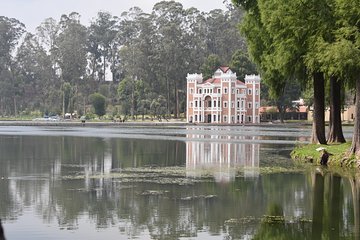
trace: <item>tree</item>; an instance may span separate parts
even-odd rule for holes
[[[62,30],[56,40],[56,47],[57,57],[58,63],[61,69],[62,79],[66,82],[77,84],[84,77],[87,63],[86,56],[86,39],[87,35],[86,28],[80,24],[80,15],[77,13],[71,13],[69,16],[65,15],[61,15],[60,25]]]
[[[155,22],[159,40],[158,43],[158,55],[164,62],[158,66],[158,76],[164,83],[167,95],[167,108],[168,114],[173,112],[176,118],[178,114],[178,102],[177,97],[178,90],[184,88],[185,83],[181,80],[186,78],[187,70],[187,65],[186,57],[189,53],[189,49],[187,43],[185,24],[183,24],[185,17],[185,12],[181,3],[173,1],[162,1],[155,4],[153,8],[153,14],[155,17]]]
[[[332,13],[327,1],[322,1],[310,2],[306,4],[301,1],[292,1],[291,3],[280,0],[264,1],[266,0],[252,1],[234,0],[234,2],[247,8],[248,13],[245,18],[243,29],[248,38],[250,52],[263,72],[262,76],[281,90],[288,79],[295,79],[302,82],[312,79],[314,88],[314,116],[312,136],[312,142],[326,144],[325,132],[324,105],[325,92],[324,91],[325,77],[320,64],[316,58],[310,57],[318,50],[316,42],[320,39],[328,39],[332,37],[331,31],[329,35],[329,29],[332,29]],[[279,81],[280,77],[280,84],[275,82]]]
[[[63,111],[63,117],[65,117],[65,113],[69,112],[73,112],[74,100],[74,89],[72,85],[70,83],[66,82],[62,84],[62,96],[63,102],[62,104],[63,108],[62,113]]]
[[[88,30],[89,34],[88,39],[88,49],[91,56],[91,68],[93,79],[96,72],[99,80],[106,81],[106,70],[108,66],[108,63],[110,63],[111,70],[113,74],[112,79],[113,81],[116,77],[116,74],[114,66],[116,61],[118,50],[118,43],[117,39],[118,27],[118,17],[113,17],[110,13],[104,12],[98,12],[97,18],[91,24]],[[101,63],[103,68],[98,68],[97,65]]]
[[[87,55],[86,48],[87,31],[85,27],[80,24],[80,15],[74,12],[68,15],[62,15],[60,21],[61,31],[56,39],[54,52],[56,56],[57,64],[60,68],[60,76],[62,83],[68,83],[72,86],[73,92],[71,106],[71,111],[81,106],[76,106],[78,93],[81,86],[85,85],[87,60],[86,55]],[[66,102],[63,102],[63,110],[68,109],[65,105]],[[64,110],[62,114],[65,114]]]
[[[237,73],[237,76],[239,80],[243,80],[245,79],[245,75],[254,74],[256,74],[257,73],[256,66],[249,58],[249,56],[241,50],[237,50],[232,56],[232,58],[230,64],[230,68]]]
[[[360,40],[360,28],[358,19],[360,18],[360,10],[356,1],[335,0],[335,14],[337,18],[337,22],[336,40],[333,45],[335,51],[331,52],[340,60],[334,63],[336,71],[341,71],[340,77],[346,79],[350,85],[355,85],[355,91],[356,97],[355,101],[356,109],[354,129],[353,134],[352,145],[349,152],[354,153],[358,156],[360,156],[360,76],[360,48],[359,44]]]
[[[15,74],[16,68],[16,64],[13,59],[14,50],[17,45],[19,40],[25,31],[25,27],[23,23],[13,18],[8,18],[0,15],[0,97],[0,111],[4,114],[9,114],[13,113],[15,116],[17,113],[17,98],[18,94],[17,89],[17,80]],[[9,108],[12,106],[12,109]]]
[[[212,54],[208,56],[208,57],[201,67],[201,71],[203,75],[203,79],[207,79],[211,78],[214,73],[221,65],[221,63],[219,57],[216,55]]]
[[[91,95],[90,96],[90,100],[94,108],[96,114],[100,117],[106,114],[106,97],[99,93],[95,93]]]
[[[242,9],[236,8],[231,8],[225,11],[219,9],[215,9],[206,14],[205,13],[206,21],[206,37],[204,40],[207,45],[207,49],[208,53],[207,55],[214,54],[219,56],[221,62],[226,63],[230,62],[233,54],[237,49],[242,49],[240,50],[246,51],[246,46],[245,41],[242,35],[236,30],[237,28],[238,22],[242,20],[244,13]]]
[[[51,57],[46,53],[45,49],[41,47],[34,35],[28,33],[25,37],[17,52],[16,59],[18,67],[17,70],[17,74],[19,81],[18,92],[23,92],[21,99],[21,104],[23,107],[27,107],[32,110],[36,110],[36,108],[40,108],[44,112],[49,110],[55,112],[55,109],[51,108],[57,105],[53,101],[53,96],[54,86],[56,83],[54,78],[54,70],[52,64]]]
[[[150,109],[153,116],[158,118],[160,120],[161,118],[165,118],[165,116],[167,112],[167,107],[166,99],[164,96],[160,95],[157,99],[153,99],[152,103],[151,101]]]

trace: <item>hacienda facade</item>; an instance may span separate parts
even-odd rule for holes
[[[231,124],[254,123],[259,123],[260,121],[259,111],[260,107],[260,82],[261,80],[259,75],[245,75],[245,82],[238,80],[235,72],[234,72],[228,67],[220,67],[215,72],[211,79],[203,80],[202,74],[187,74],[187,122],[192,123],[216,123]]]

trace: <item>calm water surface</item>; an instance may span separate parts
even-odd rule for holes
[[[15,239],[322,239],[360,239],[360,181],[350,177],[340,176],[322,169],[310,168],[306,170],[295,165],[288,156],[295,144],[308,141],[311,129],[304,127],[288,127],[270,126],[246,127],[205,127],[101,128],[21,127],[0,127],[0,204],[0,214],[8,240]],[[345,129],[346,138],[351,138],[351,129]]]

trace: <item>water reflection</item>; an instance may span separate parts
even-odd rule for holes
[[[229,142],[223,142],[215,141],[221,136],[215,135],[210,135],[188,134],[187,137],[188,141],[186,143],[186,164],[187,176],[192,177],[198,177],[205,173],[204,172],[212,174],[217,182],[230,182],[235,180],[236,174],[241,167],[246,177],[257,177],[259,174],[259,154],[260,144],[256,143],[240,143],[234,140],[255,139],[255,137],[235,136],[232,137],[228,136],[227,138]],[[191,139],[195,139],[198,141],[191,141]]]
[[[310,171],[306,173],[295,173],[259,174],[259,166],[264,162],[283,157],[278,149],[278,145],[265,145],[272,154],[264,154],[264,145],[249,142],[253,136],[232,137],[232,141],[223,136],[221,142],[217,142],[216,137],[204,134],[189,135],[188,142],[158,140],[154,141],[133,139],[50,136],[0,136],[0,175],[5,177],[0,182],[0,217],[3,221],[8,239],[97,239],[127,239],[131,238],[154,239],[206,239],[211,238],[219,239],[359,239],[360,206],[360,177],[351,178],[341,177],[325,171]],[[168,176],[154,173],[167,167],[186,170],[183,175]],[[216,178],[196,179],[191,182],[185,182],[204,170],[211,173]],[[279,217],[280,221],[273,223],[264,222],[264,215]],[[244,169],[245,175],[235,175],[237,169]],[[134,171],[125,178],[118,177],[127,171]],[[172,180],[164,182],[165,177]]]

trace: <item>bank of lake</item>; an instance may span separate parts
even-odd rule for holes
[[[329,157],[326,165],[331,168],[337,170],[342,169],[342,171],[349,171],[356,170],[360,169],[360,159],[356,158],[355,154],[349,154],[349,150],[351,146],[351,142],[347,142],[347,143],[323,145],[319,144],[303,144],[296,146],[294,150],[290,154],[292,159],[297,162],[301,163],[308,164],[320,165],[321,157],[324,151],[319,149],[324,149],[328,154],[329,152]]]

